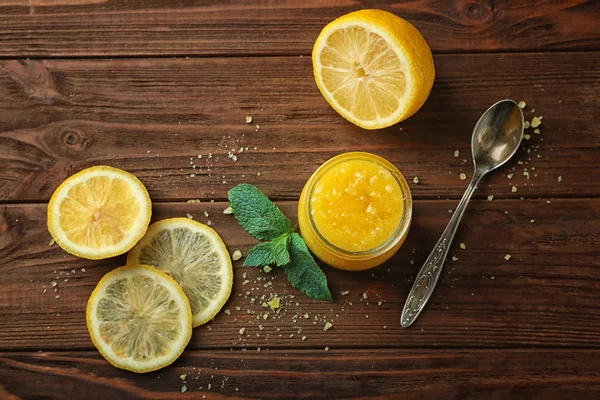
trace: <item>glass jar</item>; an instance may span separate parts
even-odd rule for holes
[[[374,154],[362,152],[352,152],[339,155],[327,161],[316,170],[306,183],[302,191],[298,206],[298,222],[303,237],[311,251],[321,260],[334,267],[346,270],[364,270],[380,265],[396,253],[403,243],[408,233],[412,217],[412,201],[409,186],[399,170],[387,160]]]

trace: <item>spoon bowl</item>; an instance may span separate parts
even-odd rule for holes
[[[474,166],[473,177],[452,217],[443,233],[419,272],[410,291],[401,316],[401,325],[408,328],[420,314],[432,294],[441,272],[442,267],[459,224],[466,209],[468,203],[478,183],[484,175],[506,163],[515,153],[521,142],[524,126],[523,112],[513,100],[503,100],[493,105],[481,116],[474,129],[471,142]]]
[[[471,144],[474,164],[476,169],[480,168],[484,174],[504,164],[514,155],[520,144],[523,136],[524,122],[523,114],[520,107],[513,100],[503,100],[493,105],[481,116],[474,129]]]

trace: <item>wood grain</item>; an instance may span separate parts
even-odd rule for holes
[[[3,61],[0,65],[0,110],[4,110],[0,128],[0,201],[47,201],[58,184],[72,173],[93,165],[107,164],[123,168],[137,175],[146,184],[154,201],[200,199],[225,199],[228,188],[242,182],[258,183],[274,199],[296,200],[310,174],[327,159],[344,151],[368,151],[380,154],[396,164],[410,181],[417,175],[421,183],[411,185],[414,198],[459,198],[468,183],[459,179],[460,172],[471,173],[469,141],[475,122],[487,107],[503,97],[527,101],[526,120],[536,115],[545,116],[540,135],[532,134],[514,159],[500,171],[486,177],[476,197],[509,197],[596,196],[600,194],[600,136],[595,119],[600,104],[597,94],[600,90],[600,52],[564,53],[445,55],[435,56],[437,79],[429,100],[416,115],[394,127],[370,133],[346,122],[326,103],[315,86],[309,58],[250,58],[41,61]],[[232,148],[236,150],[237,163],[226,155]],[[252,124],[245,124],[247,114],[254,118]],[[461,151],[458,158],[452,156],[455,150]],[[561,64],[560,71],[549,68]],[[514,184],[519,192],[510,192]]]
[[[172,367],[142,376],[113,368],[95,352],[25,353],[0,353],[0,390],[21,398],[41,398],[52,399],[75,398],[104,399],[114,397],[121,399],[138,398],[164,399],[191,398],[224,399],[258,398],[265,399],[328,399],[335,398],[385,399],[389,398],[430,399],[594,399],[600,387],[600,350],[454,350],[450,352],[435,350],[346,350],[329,350],[291,351],[285,350],[253,352],[205,351],[186,351]],[[184,384],[180,377],[183,373],[187,375]],[[24,384],[24,379],[35,384]],[[185,384],[186,393],[180,392]]]
[[[331,303],[307,299],[289,286],[281,270],[268,274],[236,261],[233,293],[226,307],[232,314],[220,313],[214,322],[196,329],[189,347],[193,349],[286,348],[369,348],[396,347],[411,348],[600,347],[600,217],[600,199],[530,200],[475,201],[468,210],[451,251],[458,261],[448,261],[434,295],[423,314],[411,329],[400,328],[399,317],[412,280],[445,226],[456,201],[417,201],[414,210],[415,219],[407,241],[397,255],[381,267],[362,273],[348,273],[324,266],[336,302]],[[45,205],[8,205],[0,208],[0,272],[3,278],[3,289],[0,294],[0,350],[68,350],[92,348],[85,324],[85,306],[89,295],[102,275],[125,262],[123,257],[100,261],[91,261],[69,256],[56,245],[49,246],[50,237],[45,228]],[[164,203],[154,206],[154,220],[190,214],[203,223],[209,220],[222,236],[230,251],[240,249],[245,254],[255,242],[230,216],[221,214],[227,203]],[[277,314],[261,305],[275,295],[282,298],[282,310]],[[287,215],[295,216],[296,202],[285,202],[280,204]],[[335,325],[326,333],[322,328],[328,320]],[[466,244],[467,250],[458,249],[461,242]],[[505,254],[512,254],[509,262],[504,259]],[[244,335],[239,334],[240,328],[247,328]],[[55,292],[51,282],[58,283]]]
[[[600,39],[595,27],[600,11],[596,2],[579,0],[512,2],[507,0],[478,2],[433,0],[414,2],[400,2],[388,0],[374,0],[367,2],[320,0],[295,1],[239,0],[198,2],[183,0],[166,4],[160,1],[141,1],[113,2],[102,0],[63,1],[31,0],[7,0],[0,7],[0,57],[83,57],[194,55],[308,55],[321,29],[332,20],[346,13],[363,8],[381,8],[402,16],[418,28],[435,52],[519,51],[569,49],[599,49]]]

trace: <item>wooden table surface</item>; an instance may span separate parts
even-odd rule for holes
[[[213,1],[5,0],[0,2],[0,383],[0,399],[250,398],[329,399],[337,398],[494,399],[596,399],[600,397],[600,134],[598,127],[600,80],[600,3],[591,1],[373,1],[302,0]],[[94,262],[69,255],[51,242],[46,226],[46,203],[58,184],[72,173],[94,165],[108,164],[133,172],[147,187],[153,201],[154,220],[190,214],[202,223],[210,219],[230,249],[247,253],[255,241],[225,214],[227,190],[241,182],[257,185],[295,219],[299,191],[312,172],[329,157],[353,150],[373,152],[391,160],[409,179],[414,201],[414,221],[407,241],[397,255],[378,269],[352,274],[324,266],[335,301],[331,303],[307,299],[291,288],[280,269],[269,275],[236,261],[233,293],[223,312],[212,322],[196,329],[183,357],[162,371],[139,375],[113,368],[94,350],[85,325],[85,302],[102,275],[125,262],[124,257]],[[332,19],[362,7],[387,9],[407,19],[421,31],[433,50],[437,76],[429,100],[415,116],[391,128],[369,133],[346,122],[324,101],[313,80],[310,53],[319,31]],[[485,178],[468,209],[450,252],[459,260],[447,262],[437,288],[424,313],[410,329],[400,328],[399,316],[413,278],[443,230],[468,181],[458,179],[461,172],[471,175],[470,134],[480,114],[491,104],[503,98],[526,101],[525,117],[544,116],[540,136],[532,133],[509,164]],[[263,321],[260,296],[281,295],[283,312]],[[244,147],[236,162],[226,156],[228,149]],[[335,326],[324,333],[325,320]],[[187,374],[185,394],[181,374]]]

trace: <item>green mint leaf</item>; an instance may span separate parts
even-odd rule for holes
[[[282,266],[290,263],[290,256],[287,248],[291,233],[286,233],[268,242],[260,243],[253,247],[248,254],[243,265],[246,266],[263,266],[271,264],[275,264],[278,266]]]
[[[289,243],[289,250],[291,262],[283,267],[289,280],[293,287],[299,290],[307,296],[312,298],[332,301],[332,296],[327,285],[327,278],[323,272],[316,263],[309,251],[304,241],[300,235],[296,233],[292,233]]]
[[[275,204],[268,199],[259,189],[252,185],[248,184],[240,184],[229,190],[228,195],[229,201],[235,217],[243,228],[259,240],[272,240],[282,235],[291,231],[291,222],[280,210]]]

